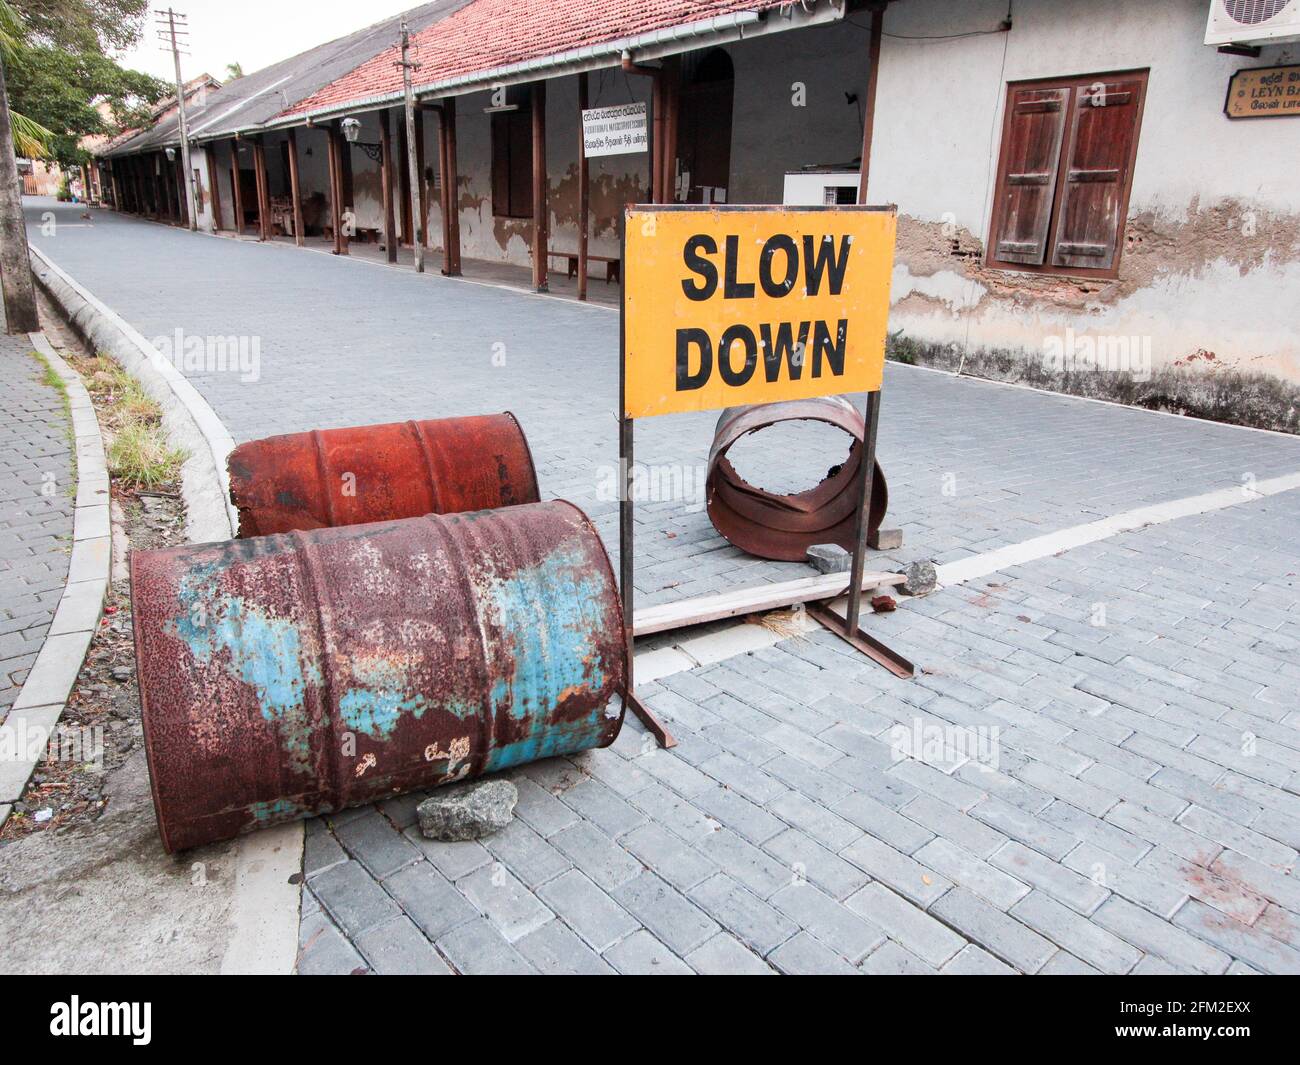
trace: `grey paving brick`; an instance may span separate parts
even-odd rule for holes
[[[1100,971],[1064,950],[1059,950],[1038,973],[1039,976],[1065,975],[1071,976],[1084,975],[1100,975]]]
[[[622,846],[649,868],[654,870],[667,881],[680,890],[685,891],[717,872],[717,866],[695,849],[687,845],[659,825],[650,822],[628,833],[621,841]]]
[[[798,926],[772,906],[760,899],[726,874],[720,873],[697,885],[688,892],[689,897],[718,922],[721,926],[763,957],[798,930]]]
[[[669,884],[651,872],[644,872],[637,878],[615,889],[613,893],[615,899],[661,941],[680,955],[684,955],[718,932],[718,924],[702,910]]]
[[[392,823],[375,809],[370,809],[362,816],[349,820],[335,828],[335,834],[341,844],[378,879],[383,879],[405,866],[421,860],[421,851],[402,836]]]
[[[1231,954],[1235,958],[1265,973],[1294,975],[1300,973],[1300,951],[1269,935],[1266,931],[1243,924],[1192,898],[1174,918],[1175,924]]]
[[[801,831],[806,833],[832,851],[837,851],[860,836],[863,832],[851,822],[798,792],[788,792],[769,802],[767,809]],[[874,804],[882,812],[901,821],[893,812]],[[855,796],[848,796],[840,805],[848,802]],[[863,797],[867,803],[872,801]]]
[[[880,883],[870,883],[847,900],[846,905],[882,930],[900,946],[930,966],[937,968],[954,955],[966,944],[966,940],[910,902],[893,893]]]
[[[408,917],[403,916],[375,927],[360,935],[356,941],[357,947],[369,963],[373,971],[381,975],[451,975],[451,970],[429,941]]]
[[[890,940],[875,951],[859,966],[860,972],[870,975],[936,975],[937,970],[898,944]]]
[[[1210,867],[1157,847],[1139,862],[1138,869],[1150,875],[1159,877],[1175,888],[1246,924],[1253,924],[1267,907],[1267,899],[1233,877],[1225,877],[1214,871]]]
[[[631,975],[692,975],[694,970],[646,930],[641,929],[608,950],[604,956],[620,973]]]
[[[808,883],[791,884],[775,894],[770,901],[775,908],[837,953],[853,966],[857,964],[887,938],[880,928]]]
[[[436,869],[426,861],[404,868],[387,879],[383,885],[405,912],[430,940],[436,940],[447,931],[478,916],[480,912]]]
[[[905,817],[925,827],[928,832],[946,839],[981,858],[986,858],[1006,842],[1007,837],[966,814],[928,795],[917,795],[902,807],[901,812]],[[874,835],[905,853],[912,853],[887,836],[873,831],[866,825],[861,825]]]
[[[990,863],[1019,880],[1043,891],[1084,915],[1092,913],[1109,894],[1108,890],[1051,859],[1012,840],[992,856]]]
[[[475,840],[448,842],[427,839],[421,835],[417,825],[405,830],[404,835],[438,870],[451,880],[456,880],[489,863],[493,860],[482,844]]]
[[[773,951],[767,960],[781,972],[791,975],[853,975],[858,971],[833,950],[806,933],[800,932]]]
[[[368,971],[367,963],[347,939],[341,934],[325,913],[319,911],[303,917],[299,934],[301,943],[296,962],[296,971],[301,975],[345,975]]]
[[[534,888],[570,868],[571,862],[547,841],[521,820],[514,820],[505,828],[485,838],[483,842],[487,851],[498,861],[502,863],[529,888]]]
[[[787,829],[785,823],[761,807],[727,788],[717,786],[698,794],[692,802],[710,819],[709,832],[701,834],[701,839],[717,829],[719,825],[726,827],[752,843],[760,844]]]
[[[553,920],[515,942],[516,949],[542,973],[556,975],[610,975],[616,971],[561,921]]]
[[[1045,821],[1078,839],[1106,850],[1132,863],[1137,861],[1152,848],[1149,842],[1110,823],[1099,819],[1063,801],[1055,801],[1038,815]]]
[[[315,830],[305,832],[303,869],[304,875],[309,878],[326,869],[347,860],[348,856],[341,847],[324,821],[318,819],[310,823],[320,827]]]
[[[901,894],[926,907],[951,887],[951,881],[912,858],[867,835],[843,850],[841,856]]]
[[[970,810],[971,816],[998,831],[1049,856],[1058,860],[1077,844],[1078,840],[1074,836],[1047,823],[1040,817],[1025,811],[997,798],[989,797]]]
[[[963,888],[958,887],[950,891],[931,908],[931,913],[946,924],[955,929],[985,950],[1025,973],[1036,973],[1058,949],[1051,942]]]
[[[1108,930],[1149,955],[1153,955],[1180,971],[1213,974],[1224,972],[1230,960],[1229,955],[1206,942],[1122,898],[1111,897],[1094,915],[1092,923]]]
[[[1018,880],[943,838],[936,838],[916,852],[915,859],[955,883],[967,888],[999,909],[1006,910],[1029,892],[1030,888]]]
[[[1215,813],[1192,805],[1178,817],[1178,824],[1235,851],[1280,871],[1289,871],[1296,862],[1297,852],[1293,849],[1232,822]]]
[[[313,892],[341,930],[350,936],[356,936],[377,925],[400,915],[400,910],[376,880],[357,861],[347,861],[321,872],[311,882]]]
[[[1140,959],[1141,953],[1125,942],[1039,890],[1035,890],[1015,904],[1009,911],[1011,915],[1040,933],[1087,964],[1103,972],[1118,975],[1128,972]]]
[[[1167,920],[1182,905],[1188,894],[1180,887],[1166,878],[1137,868],[1089,844],[1082,844],[1063,859],[1064,865],[1097,884],[1130,901],[1138,904]]]
[[[697,972],[704,975],[774,975],[774,970],[759,957],[733,937],[725,932],[720,932],[686,956],[685,961]]]
[[[865,884],[869,877],[853,864],[839,857],[797,829],[790,829],[764,843],[764,848],[801,878],[805,877],[836,898],[843,899]]]
[[[584,821],[563,830],[550,837],[550,842],[601,887],[610,890],[632,879],[642,871],[642,865],[592,824]]]
[[[760,897],[766,898],[795,879],[793,871],[785,865],[727,829],[720,829],[701,840],[697,847],[722,870]]]
[[[570,870],[543,886],[539,892],[540,898],[598,952],[603,952],[623,937],[630,934],[640,926],[639,922],[580,871]]]
[[[478,918],[459,925],[439,938],[436,944],[440,951],[460,973],[468,975],[524,975],[536,973],[537,969],[505,939],[497,929],[485,918]]]
[[[514,781],[518,791],[518,799],[515,809],[516,815],[542,836],[548,836],[578,821],[578,816],[573,810],[529,778],[519,775]]]
[[[507,941],[513,942],[535,930],[552,918],[553,914],[530,890],[501,864],[495,863],[482,868],[458,881],[455,885],[492,923]]]
[[[686,842],[695,843],[716,829],[719,822],[706,813],[700,804],[703,796],[698,796],[694,802],[684,799],[656,782],[630,797],[629,801],[637,808]]]
[[[974,944],[968,944],[940,969],[943,974],[952,975],[1015,975],[1016,971]]]
[[[593,823],[610,837],[616,838],[646,822],[645,814],[631,805],[611,789],[598,781],[589,779],[564,792],[561,798],[565,804]]]

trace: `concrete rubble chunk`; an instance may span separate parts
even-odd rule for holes
[[[808,548],[806,552],[807,562],[823,574],[843,572],[849,572],[852,559],[852,554],[837,544],[817,544]]]
[[[427,838],[450,842],[476,839],[496,832],[510,824],[518,797],[517,788],[512,781],[501,779],[487,779],[444,787],[437,790],[416,808],[421,833]]]
[[[880,528],[870,534],[868,540],[868,546],[875,550],[887,551],[900,549],[903,545],[903,530],[895,528],[890,529]]]
[[[905,572],[906,580],[901,590],[910,595],[920,595],[933,591],[937,581],[937,571],[932,561],[914,561],[908,565]]]

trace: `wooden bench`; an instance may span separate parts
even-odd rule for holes
[[[620,280],[621,268],[621,260],[617,257],[588,253],[587,258],[589,262],[602,262],[606,264],[606,284]],[[567,258],[567,278],[572,279],[577,277],[579,262],[578,254],[574,252],[551,250],[547,253],[550,258]]]

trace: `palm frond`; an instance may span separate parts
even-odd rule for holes
[[[19,113],[10,111],[10,118],[15,154],[20,157],[34,159],[49,158],[52,151],[53,132],[37,122]]]

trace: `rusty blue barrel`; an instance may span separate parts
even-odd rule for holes
[[[627,652],[615,580],[601,540],[586,516],[571,504],[556,501],[453,515],[439,515],[132,553],[131,564],[135,643],[145,742],[159,827],[168,852],[233,837],[244,831],[435,786],[541,758],[610,744],[619,731]]]

